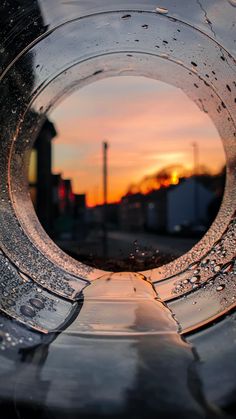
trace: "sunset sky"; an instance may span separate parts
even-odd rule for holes
[[[94,205],[102,202],[102,142],[106,139],[109,143],[109,187],[108,196],[109,202],[118,201],[126,192],[130,184],[139,182],[143,177],[169,165],[176,164],[184,165],[188,170],[193,168],[193,141],[199,145],[200,165],[206,165],[211,171],[216,172],[223,166],[225,157],[221,141],[213,124],[207,115],[199,110],[197,106],[187,98],[181,90],[166,84],[141,77],[117,77],[100,81],[83,88],[68,98],[53,111],[49,118],[55,123],[58,135],[54,141],[53,173],[61,172],[64,178],[71,178],[73,182],[73,189],[75,193],[87,193],[87,205]]]

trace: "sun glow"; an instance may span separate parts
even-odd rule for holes
[[[221,141],[215,127],[207,115],[199,110],[197,106],[179,89],[169,85],[142,77],[115,77],[97,82],[80,90],[62,103],[51,115],[58,134],[54,142],[54,173],[62,172],[63,177],[72,179],[73,191],[78,194],[85,193],[88,206],[102,204],[103,200],[102,167],[102,143],[105,137],[110,145],[108,152],[108,202],[118,202],[127,192],[134,191],[143,193],[178,184],[180,178],[190,176],[193,168],[193,153],[192,142],[197,143],[199,150],[199,164],[207,167],[208,171],[217,172],[223,167],[225,159]],[[164,168],[170,168],[166,174],[154,176]]]
[[[173,185],[177,185],[179,182],[179,177],[177,172],[176,171],[172,171],[174,172],[171,174],[170,180],[170,184]]]

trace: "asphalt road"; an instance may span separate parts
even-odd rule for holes
[[[154,254],[155,252],[164,255],[171,255],[172,258],[176,258],[190,250],[198,240],[197,238],[186,238],[174,237],[163,235],[156,235],[151,233],[143,232],[108,231],[107,240],[107,258],[119,258],[121,259],[129,257],[130,254],[137,252],[148,251]],[[79,242],[70,240],[58,242],[58,245],[66,250],[67,249],[78,255],[82,254],[87,255],[92,254],[101,257],[103,256],[103,243],[101,230],[95,230],[90,232],[85,241]]]
[[[119,231],[112,231],[108,233],[108,250],[110,256],[117,256],[121,252],[126,254],[131,252],[137,247],[143,249],[147,248],[153,251],[157,250],[161,253],[165,254],[172,254],[178,256],[182,255],[192,248],[194,244],[199,240],[197,239],[185,238],[181,238],[161,235],[157,235],[140,232],[136,233]]]

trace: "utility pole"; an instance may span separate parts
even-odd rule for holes
[[[192,145],[193,149],[193,166],[194,186],[194,221],[196,225],[199,221],[199,196],[198,181],[197,177],[199,173],[199,148],[196,142],[195,141]]]
[[[103,257],[107,257],[108,253],[107,236],[107,211],[108,191],[108,144],[105,140],[103,143]]]
[[[108,188],[107,190],[108,182],[108,175],[107,160],[108,148],[108,144],[107,142],[103,142],[103,204],[104,206],[107,205],[107,194]]]

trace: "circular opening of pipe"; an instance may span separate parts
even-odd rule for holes
[[[225,156],[219,135],[209,116],[192,102],[181,89],[162,82],[138,76],[122,76],[103,79],[80,89],[60,103],[47,117],[35,141],[31,154],[29,169],[29,181],[31,197],[42,226],[59,247],[75,259],[97,268],[108,270],[126,270],[137,271],[154,268],[174,260],[188,251],[200,240],[215,219],[222,200],[225,180]]]
[[[34,214],[29,200],[25,167],[33,141],[37,136],[51,109],[74,90],[106,77],[124,75],[145,76],[151,79],[159,80],[181,88],[203,112],[208,114],[217,128],[224,145],[227,163],[226,187],[223,202],[216,220],[197,245],[172,264],[164,264],[160,270],[152,270],[153,279],[173,275],[186,268],[193,262],[203,257],[223,234],[233,214],[235,197],[234,188],[234,152],[235,128],[233,120],[234,90],[235,83],[231,56],[223,47],[200,31],[176,19],[149,12],[132,12],[127,20],[123,18],[124,13],[116,12],[109,12],[74,20],[60,26],[31,45],[31,48],[19,57],[6,74],[4,82],[7,87],[15,78],[25,80],[24,86],[17,84],[15,92],[4,105],[3,114],[8,122],[9,129],[4,133],[9,152],[6,171],[3,178],[4,192],[4,211],[2,211],[3,227],[1,234],[4,244],[4,249],[18,265],[23,265],[25,270],[31,275],[38,276],[44,271],[62,268],[67,272],[80,276],[85,279],[92,279],[100,275],[101,271],[92,270],[85,265],[76,263],[49,240]],[[21,241],[21,249],[15,246],[16,240]],[[34,261],[37,261],[38,271],[35,275]],[[14,233],[9,237],[9,225]],[[18,99],[13,104],[16,95]],[[93,27],[93,31],[88,30]]]

